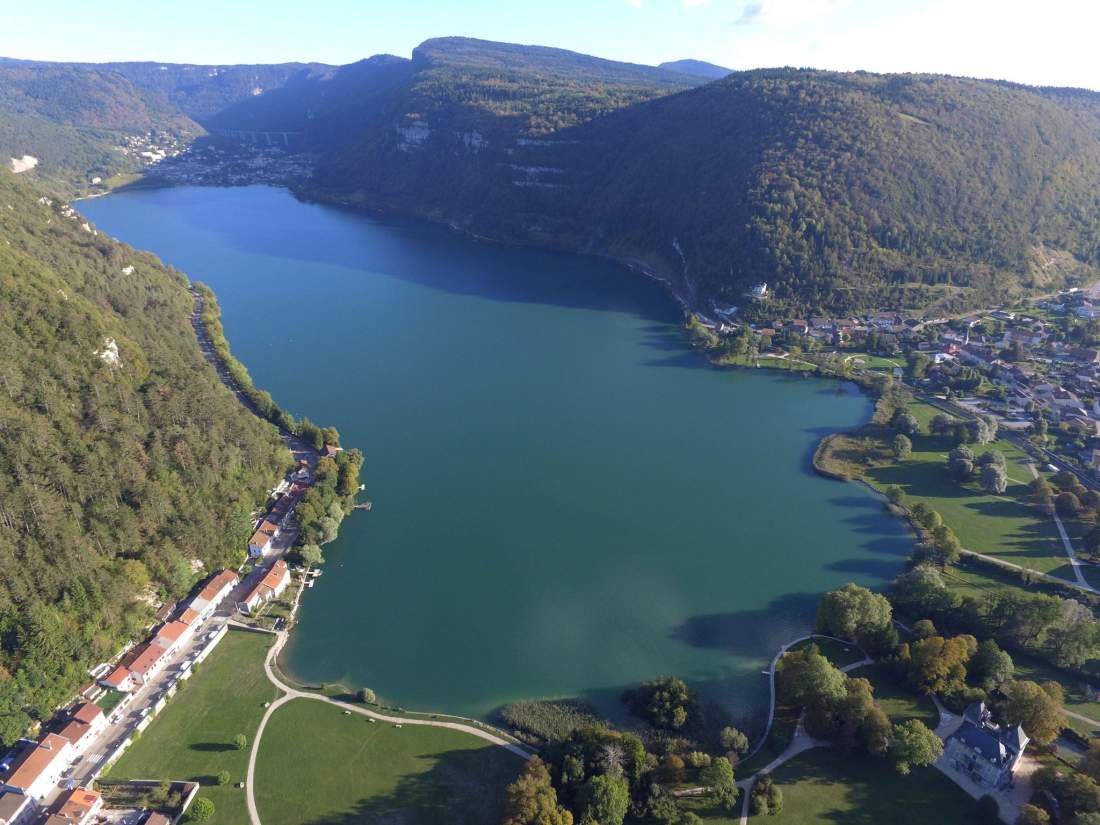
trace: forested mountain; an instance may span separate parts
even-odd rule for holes
[[[1097,278],[1100,261],[1100,94],[928,75],[847,74],[793,69],[743,71],[706,82],[718,69],[683,60],[657,68],[609,61],[556,49],[442,37],[422,43],[410,60],[382,55],[341,68],[310,64],[226,67],[120,64],[93,68],[136,85],[217,133],[240,129],[294,131],[313,162],[313,179],[295,185],[304,196],[424,216],[499,240],[547,245],[611,256],[660,275],[696,307],[744,302],[745,289],[762,280],[772,285],[776,311],[803,313],[893,307],[929,312],[962,309]]]
[[[142,164],[135,153],[125,154],[120,146],[125,137],[156,131],[185,142],[203,132],[201,127],[154,91],[137,86],[121,74],[110,70],[61,64],[41,64],[13,61],[0,63],[0,161],[30,155],[40,160],[40,169],[34,174],[58,185],[140,169]]]
[[[768,281],[785,308],[798,313],[886,307],[960,309],[1096,277],[1100,253],[1100,143],[1089,101],[1068,105],[1046,90],[939,76],[844,74],[806,70],[758,70],[678,91],[660,83],[640,86],[581,85],[578,79],[529,68],[500,69],[474,45],[431,40],[386,115],[346,150],[322,157],[308,191],[315,196],[427,216],[502,240],[557,245],[639,263],[672,283],[696,305],[744,303],[743,292],[755,282]]]
[[[0,169],[0,402],[0,743],[9,743],[87,680],[86,667],[109,657],[150,620],[156,601],[182,595],[203,572],[239,562],[250,531],[250,515],[291,460],[272,426],[247,413],[201,356],[189,319],[193,305],[184,277],[166,268],[153,256],[135,251],[96,232],[62,204],[48,201],[25,180]]]
[[[698,76],[710,80],[722,78],[732,73],[730,69],[707,62],[693,59],[683,59],[674,61],[669,61],[659,64],[658,68]]]

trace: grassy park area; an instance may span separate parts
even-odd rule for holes
[[[823,655],[838,668],[842,668],[865,659],[865,654],[855,645],[828,638],[816,637],[791,646],[790,651],[799,650],[812,644],[816,646]]]
[[[1030,504],[1028,485],[1032,480],[1023,451],[1008,441],[998,440],[990,444],[972,446],[977,455],[992,450],[1004,454],[1009,482],[1004,495],[985,494],[976,480],[966,483],[955,482],[946,471],[946,457],[953,445],[949,440],[924,433],[912,437],[913,451],[910,458],[867,469],[863,477],[880,491],[894,484],[905,490],[910,505],[920,502],[938,512],[957,535],[964,548],[1073,581],[1073,577],[1054,522]],[[920,402],[913,402],[908,408],[926,430],[930,420],[940,410]]]
[[[976,803],[935,768],[916,769],[909,777],[900,776],[888,761],[850,754],[841,760],[833,749],[819,748],[804,753],[776,769],[772,777],[783,793],[783,810],[777,816],[753,817],[749,820],[772,825],[809,825],[813,823],[834,822],[849,825],[877,825],[886,822],[896,825],[927,825],[930,821],[942,825],[974,825]]]
[[[939,715],[931,699],[920,695],[898,684],[885,673],[881,665],[870,665],[848,672],[851,678],[866,678],[872,683],[875,699],[894,724],[911,719],[917,719],[933,730],[939,722]]]
[[[194,780],[205,785],[200,793],[214,802],[217,812],[213,821],[221,825],[239,825],[248,821],[244,791],[234,786],[245,779],[250,750],[236,748],[234,738],[243,732],[250,745],[264,711],[264,704],[276,699],[277,691],[266,679],[262,664],[274,636],[231,629],[193,676],[110,770],[105,779],[131,779]],[[232,784],[224,786],[217,785],[218,773],[229,770]]]
[[[336,706],[300,698],[280,708],[270,719],[260,745],[256,773],[256,802],[264,825],[299,825],[305,823],[399,822],[403,825],[428,825],[439,822],[470,825],[499,821],[504,787],[518,776],[524,763],[516,755],[471,735],[448,729],[373,723],[359,714],[347,714]]]

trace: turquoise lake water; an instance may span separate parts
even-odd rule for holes
[[[234,352],[287,410],[339,428],[345,444],[363,449],[371,513],[353,513],[326,552],[325,574],[304,598],[301,620],[283,660],[299,679],[369,687],[404,707],[481,716],[518,697],[581,696],[613,711],[622,688],[661,674],[680,674],[741,717],[767,706],[765,667],[778,645],[809,629],[819,593],[849,581],[880,587],[899,571],[912,540],[867,491],[814,476],[809,461],[820,435],[865,421],[871,403],[850,384],[755,371],[722,371],[710,367],[685,346],[673,303],[657,285],[593,259],[481,244],[434,227],[302,203],[275,187],[165,189],[124,192],[79,204],[99,228],[144,249],[216,289]]]

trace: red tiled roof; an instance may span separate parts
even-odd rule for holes
[[[179,616],[178,621],[182,622],[189,625],[193,623],[199,618],[200,614],[191,608],[187,608]]]
[[[166,648],[177,642],[190,627],[187,623],[177,620],[161,627],[155,636],[154,643]]]
[[[150,643],[144,643],[134,648],[124,660],[125,666],[133,673],[143,675],[153,668],[163,656],[165,652],[164,648]]]
[[[57,813],[66,818],[79,822],[101,803],[101,794],[86,788],[76,788],[63,794],[58,800],[56,806]]]
[[[1,783],[25,791],[47,771],[69,746],[69,741],[58,735],[49,733],[42,737],[37,745],[24,750],[12,765],[8,772],[0,778]]]
[[[203,588],[200,592],[197,597],[210,601],[214,599],[222,589],[236,581],[237,577],[235,572],[230,570],[223,570],[212,578]]]
[[[72,718],[85,723],[90,724],[103,715],[103,710],[99,706],[92,702],[83,702],[74,708],[71,714]]]
[[[102,681],[113,687],[117,687],[123,684],[132,675],[126,666],[118,666],[106,677]]]
[[[87,734],[90,729],[90,725],[80,720],[72,719],[58,733],[58,735],[72,743],[74,746]]]

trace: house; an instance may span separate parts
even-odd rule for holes
[[[122,661],[122,665],[129,671],[134,681],[138,684],[145,684],[165,665],[172,651],[151,642],[145,642],[133,648]]]
[[[54,814],[58,815],[71,825],[85,825],[93,821],[105,805],[101,794],[87,788],[79,787],[63,793],[58,799],[54,807]]]
[[[963,722],[956,732],[946,739],[944,751],[944,763],[970,778],[976,784],[996,789],[1003,789],[1011,786],[1014,772],[1019,764],[1029,739],[1020,726],[1001,727],[992,722],[991,714],[982,701],[967,707],[963,715]]]
[[[134,689],[135,685],[132,675],[126,667],[122,666],[118,666],[105,677],[99,680],[99,684],[105,687],[120,691],[126,693]]]
[[[750,293],[753,298],[758,299],[763,299],[767,296],[768,290],[768,284],[764,281],[753,286]]]
[[[194,626],[179,620],[175,620],[162,626],[152,640],[152,644],[160,646],[170,653],[176,650],[190,639],[194,632]]]
[[[246,596],[241,605],[243,612],[253,613],[266,602],[279,597],[286,589],[290,581],[290,572],[285,560],[279,559],[272,566],[261,580]]]
[[[210,617],[229,594],[238,581],[236,573],[230,570],[223,570],[214,576],[189,603],[189,609],[198,614],[200,623]]]
[[[13,761],[7,771],[0,776],[0,791],[20,793],[40,800],[52,791],[60,780],[62,774],[71,762],[74,754],[70,742],[57,734],[47,733],[42,736],[37,743],[29,744]]]
[[[84,702],[76,706],[70,714],[67,721],[58,733],[72,744],[75,756],[84,753],[94,740],[107,727],[107,719],[101,708],[91,702]]]
[[[171,820],[166,816],[158,812],[151,812],[147,818],[144,821],[143,825],[170,825]]]
[[[277,523],[264,519],[258,526],[252,537],[250,538],[248,546],[250,556],[255,558],[265,556],[270,550],[274,539],[278,534],[280,529]]]
[[[0,792],[0,825],[28,825],[36,816],[38,807],[36,800],[32,797],[19,793],[7,791],[9,792]]]

